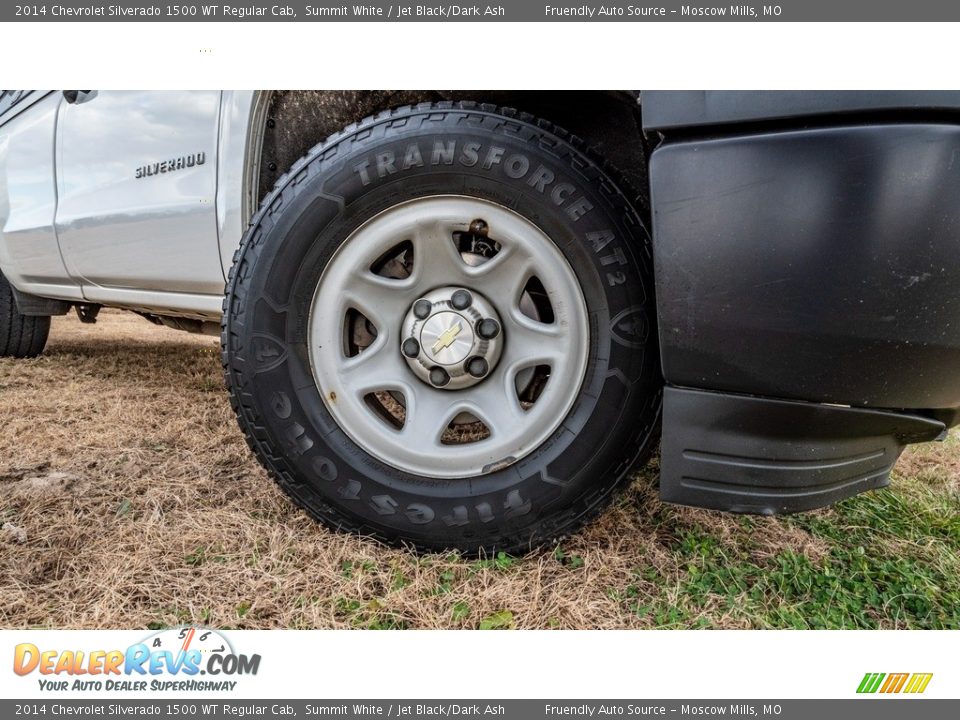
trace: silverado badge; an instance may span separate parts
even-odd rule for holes
[[[138,179],[201,165],[205,164],[205,152],[201,152],[144,165],[136,168],[135,174],[135,178]]]

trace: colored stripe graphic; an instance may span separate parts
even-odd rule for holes
[[[871,694],[875,693],[888,694],[906,693],[913,694],[923,693],[932,679],[933,673],[868,673],[864,675],[856,691],[859,694]]]

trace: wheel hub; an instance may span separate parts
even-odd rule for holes
[[[433,387],[451,390],[467,388],[483,381],[494,369],[501,356],[504,340],[501,321],[492,304],[481,295],[465,288],[452,286],[434,290],[415,301],[406,314],[402,328],[400,349],[409,366],[418,378]]]

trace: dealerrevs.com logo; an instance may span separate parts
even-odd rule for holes
[[[864,675],[857,689],[857,694],[872,694],[876,693],[885,694],[919,694],[924,692],[933,677],[932,673],[868,673]]]
[[[257,675],[262,656],[237,653],[228,639],[217,631],[194,627],[184,627],[162,631],[122,650],[44,649],[30,643],[21,643],[15,646],[13,669],[18,676],[27,676],[36,673],[40,689],[47,691],[98,691],[121,692],[162,691],[233,691],[237,684],[236,677]]]

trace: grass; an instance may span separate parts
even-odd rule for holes
[[[657,460],[639,472],[629,490],[596,524],[560,545],[519,558],[502,554],[477,560],[450,554],[417,556],[323,529],[290,504],[253,460],[237,429],[221,384],[216,340],[153,327],[135,316],[106,311],[97,326],[82,326],[72,317],[56,319],[48,352],[36,361],[0,363],[0,627],[157,628],[184,623],[246,628],[372,628],[960,628],[960,441],[909,448],[898,466],[891,488],[848,500],[829,510],[784,518],[742,517],[663,505],[656,498]]]

